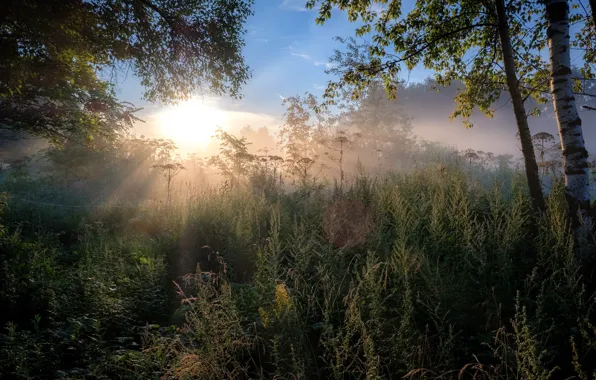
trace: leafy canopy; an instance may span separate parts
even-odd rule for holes
[[[132,74],[139,78],[145,89],[144,99],[168,103],[188,98],[197,91],[227,94],[238,97],[240,87],[250,76],[241,53],[244,32],[243,24],[251,12],[252,0],[7,0],[0,10],[0,128],[56,139],[82,132],[84,138],[104,132],[108,134],[131,126],[135,109],[131,104],[118,102],[114,89],[119,73]]]
[[[322,24],[331,17],[331,10],[334,6],[347,12],[350,21],[359,21],[360,25],[356,30],[357,37],[369,36],[371,41],[356,45],[353,40],[348,40],[346,52],[337,52],[333,58],[336,67],[329,71],[338,76],[338,80],[329,84],[324,97],[332,100],[348,87],[356,98],[375,80],[382,79],[390,96],[395,97],[400,84],[399,77],[400,71],[404,69],[410,70],[420,64],[436,72],[435,79],[439,85],[446,86],[457,80],[461,80],[465,86],[461,88],[456,98],[457,105],[452,117],[463,117],[465,125],[471,126],[469,119],[474,109],[478,109],[488,116],[492,116],[495,111],[491,107],[507,89],[497,26],[497,19],[494,1],[461,0],[457,1],[431,0],[417,0],[410,12],[403,14],[401,0],[310,0],[307,5],[312,8],[319,4],[317,23]],[[545,47],[546,40],[542,34],[546,29],[539,16],[535,2],[508,2],[507,13],[522,94],[527,99],[546,100],[545,95],[548,90],[548,65],[540,58],[539,51]],[[381,4],[382,9],[379,13],[372,8],[373,3]]]

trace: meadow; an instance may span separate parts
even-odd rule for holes
[[[391,379],[398,378],[433,379],[590,379],[595,377],[596,327],[594,323],[593,235],[579,245],[569,230],[562,183],[555,184],[548,195],[548,214],[533,214],[522,174],[512,167],[472,168],[460,153],[418,160],[411,170],[371,175],[363,170],[350,176],[343,185],[297,185],[291,190],[266,177],[253,175],[233,187],[210,183],[190,188],[181,181],[168,201],[103,203],[85,207],[54,179],[33,177],[15,167],[2,181],[3,191],[0,237],[0,378],[31,379]]]
[[[193,379],[361,379],[596,380],[596,203],[596,160],[591,156],[596,92],[596,1],[423,0],[12,0],[0,8],[0,379],[174,380]]]

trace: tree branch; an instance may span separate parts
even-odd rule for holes
[[[141,4],[150,9],[159,15],[172,29],[176,29],[176,20],[169,15],[164,12],[164,11],[154,4],[153,4],[151,0],[132,0]]]
[[[419,54],[420,54],[433,45],[447,38],[452,37],[457,34],[465,31],[481,27],[496,26],[495,24],[491,23],[480,23],[459,28],[436,37],[429,41],[423,43],[423,46],[410,52],[398,59],[387,62],[379,66],[377,70],[368,71],[368,75],[375,75],[384,70],[390,68],[392,68],[403,62],[408,60]],[[370,70],[363,65],[360,65],[360,71],[365,71]]]

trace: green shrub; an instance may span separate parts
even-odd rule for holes
[[[433,378],[526,379],[593,378],[596,353],[593,268],[578,258],[578,248],[567,226],[562,190],[555,188],[549,196],[549,212],[543,216],[533,215],[523,182],[513,173],[483,174],[482,178],[451,163],[440,170],[430,165],[410,174],[397,174],[375,179],[360,175],[340,192],[312,188],[290,193],[262,191],[249,186],[226,189],[206,188],[190,199],[175,199],[168,207],[109,209],[78,219],[74,241],[62,241],[47,219],[16,224],[14,216],[7,220],[0,233],[0,302],[8,307],[2,315],[0,374],[21,378],[82,377],[137,379],[207,379],[282,378],[286,379]],[[587,241],[581,249],[594,252],[593,241]]]

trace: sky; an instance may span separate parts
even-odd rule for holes
[[[284,110],[282,98],[308,92],[321,96],[330,76],[324,73],[334,49],[341,48],[341,44],[333,38],[337,36],[346,37],[353,36],[357,24],[348,22],[346,13],[334,9],[331,19],[322,26],[315,24],[316,11],[307,10],[304,6],[307,0],[255,0],[254,15],[249,18],[245,26],[246,31],[244,55],[253,75],[242,89],[243,99],[237,100],[226,98],[202,98],[198,100],[203,106],[193,104],[185,110],[187,124],[181,132],[169,134],[184,136],[186,130],[197,128],[207,129],[210,136],[216,125],[229,129],[250,125],[254,128],[267,127],[274,133],[281,123]],[[482,117],[476,118],[474,129],[466,130],[459,121],[451,122],[448,117],[455,107],[451,99],[439,99],[431,93],[425,104],[410,106],[413,118],[414,133],[427,140],[438,141],[464,149],[470,148],[519,155],[519,150],[515,138],[516,129],[512,111],[506,105],[493,120]],[[118,97],[145,109],[138,114],[146,123],[136,125],[133,131],[136,135],[145,135],[149,137],[168,137],[169,125],[180,125],[179,118],[169,119],[160,118],[164,111],[160,105],[148,103],[142,99],[143,88],[137,79],[130,75],[118,78]],[[556,124],[552,118],[529,119],[532,132],[548,131],[556,135]],[[434,73],[422,68],[417,68],[401,74],[410,83],[422,81]],[[190,140],[181,138],[176,141],[181,150],[189,152],[198,147]],[[411,8],[413,0],[406,0],[402,9],[406,12]],[[205,108],[219,110],[216,114],[203,112]]]
[[[245,26],[246,30],[244,56],[253,76],[242,89],[243,99],[237,100],[227,98],[213,99],[201,99],[206,103],[228,112],[228,122],[250,124],[257,128],[264,126],[273,127],[278,125],[283,113],[282,98],[307,92],[317,95],[321,95],[330,77],[324,73],[329,64],[328,59],[341,44],[333,39],[337,36],[353,36],[356,24],[349,22],[345,13],[337,10],[326,24],[322,26],[315,24],[316,11],[307,10],[304,6],[307,0],[256,0],[254,6],[254,15],[250,17]],[[121,74],[117,88],[119,98],[145,108],[139,115],[147,122],[134,128],[137,134],[151,135],[155,122],[153,116],[161,110],[160,105],[148,103],[142,99],[143,89],[138,80],[131,75],[125,76]],[[414,70],[410,75],[410,81],[422,80],[431,74],[422,70]]]
[[[245,99],[241,101],[225,100],[225,108],[249,110],[255,112],[269,112],[281,110],[280,96],[288,96],[307,91],[321,94],[329,77],[324,73],[334,49],[342,45],[332,39],[337,36],[353,36],[357,25],[348,21],[345,13],[335,9],[332,18],[322,26],[315,24],[316,10],[307,10],[304,6],[307,0],[255,0],[254,15],[250,17],[245,27],[246,30],[244,56],[252,72],[252,77],[242,90]],[[143,90],[139,82],[132,75],[119,80],[119,97],[142,106],[150,106],[140,98]],[[430,74],[424,70],[415,70],[411,76],[422,79]]]

